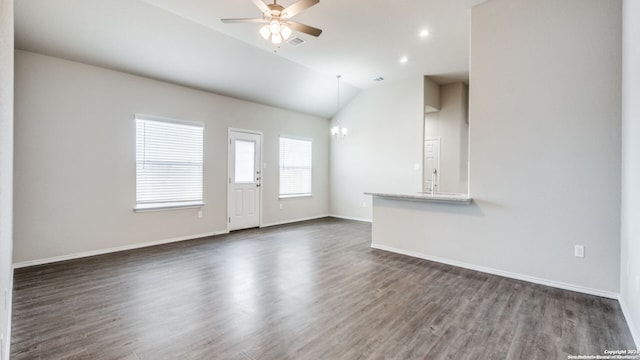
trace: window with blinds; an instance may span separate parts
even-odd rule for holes
[[[308,140],[285,137],[280,137],[280,144],[279,191],[280,197],[289,197],[312,196],[312,141]]]
[[[152,209],[203,205],[203,126],[198,124],[160,120],[148,117],[136,116],[136,210]]]

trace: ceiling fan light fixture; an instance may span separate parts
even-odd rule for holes
[[[268,25],[264,25],[259,31],[260,35],[266,40],[268,40],[271,35],[271,33],[270,29]]]
[[[230,18],[220,19],[224,23],[258,23],[267,24],[260,28],[259,32],[262,37],[273,44],[278,45],[289,38],[292,34],[294,29],[299,32],[318,37],[322,32],[322,30],[311,26],[295,22],[289,22],[289,19],[299,13],[317,4],[321,0],[297,0],[292,4],[286,7],[278,4],[276,0],[269,4],[265,4],[262,0],[251,0],[262,12],[262,18]]]
[[[269,24],[269,27],[270,31],[273,35],[281,33],[280,32],[282,27],[280,23],[277,19],[272,19]]]
[[[284,25],[281,27],[281,31],[280,33],[285,40],[288,40],[292,33],[292,31],[288,26]]]

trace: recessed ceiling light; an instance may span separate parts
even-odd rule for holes
[[[402,56],[399,61],[403,64],[408,62],[408,60],[409,60],[407,56]]]
[[[422,38],[424,38],[428,37],[430,33],[427,29],[424,29],[419,32],[419,36]]]

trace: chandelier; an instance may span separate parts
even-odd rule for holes
[[[348,130],[346,127],[340,126],[340,122],[338,118],[336,116],[336,125],[331,128],[331,134],[334,138],[338,139],[346,137]],[[340,109],[340,81],[341,75],[336,75],[337,81],[337,106],[336,115],[337,115]]]

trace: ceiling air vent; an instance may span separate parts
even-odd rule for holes
[[[298,37],[291,38],[293,39],[288,40],[288,43],[294,46],[297,46],[302,44],[306,42],[306,41]]]

